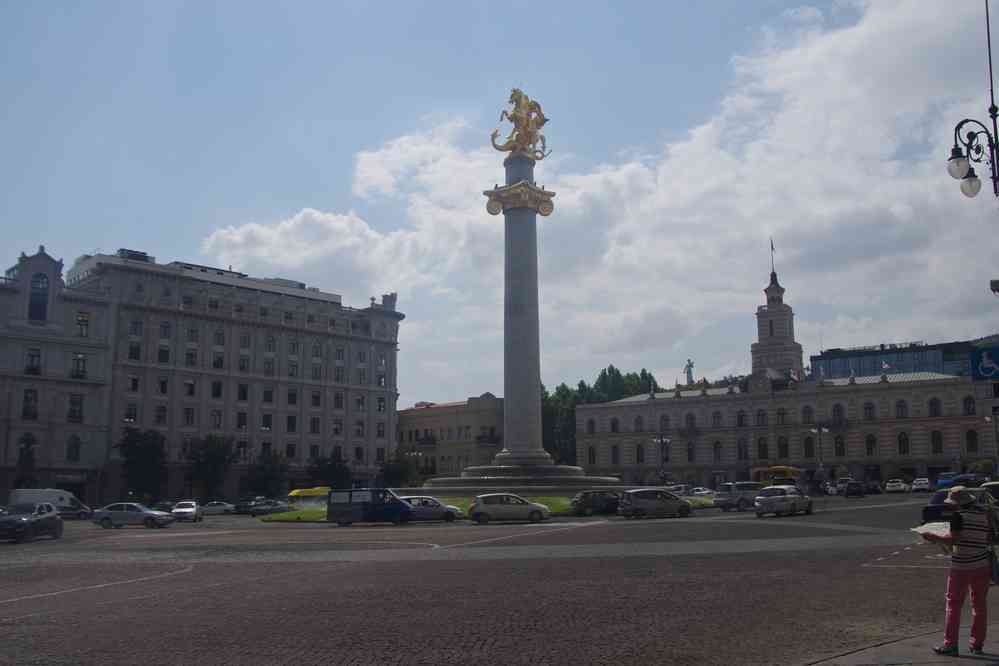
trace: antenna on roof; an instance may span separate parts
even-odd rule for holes
[[[770,239],[771,251],[771,262],[772,272],[775,272],[775,263],[774,259],[775,249],[774,244],[772,236]]]

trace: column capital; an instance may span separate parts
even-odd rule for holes
[[[538,187],[524,179],[514,184],[501,187],[497,185],[493,190],[487,190],[482,193],[488,198],[486,209],[492,215],[497,215],[508,209],[517,208],[529,208],[544,216],[550,215],[554,209],[553,199],[555,193]]]

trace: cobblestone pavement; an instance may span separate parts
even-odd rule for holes
[[[386,526],[266,525],[244,517],[217,518],[162,530],[101,530],[89,524],[69,523],[63,540],[0,546],[0,664],[66,663],[141,664],[733,664],[806,663],[895,638],[941,627],[946,562],[907,530],[917,519],[920,501],[909,498],[870,498],[851,504],[830,500],[815,515],[761,520],[750,514],[701,512],[689,519],[627,521],[611,518],[528,525],[436,525]]]

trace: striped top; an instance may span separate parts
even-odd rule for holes
[[[987,513],[987,509],[974,505],[954,513],[951,519],[951,533],[960,532],[960,539],[954,543],[951,559],[951,570],[973,570],[989,566],[990,544],[990,527]]]

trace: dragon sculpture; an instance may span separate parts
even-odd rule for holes
[[[492,145],[496,150],[523,154],[535,160],[541,160],[551,153],[546,148],[545,136],[539,131],[548,121],[539,103],[531,99],[518,88],[514,88],[511,92],[508,102],[513,108],[508,112],[505,108],[501,113],[500,122],[507,118],[513,125],[513,129],[502,144],[498,144],[496,140],[500,132],[498,128],[493,130],[491,137]]]

